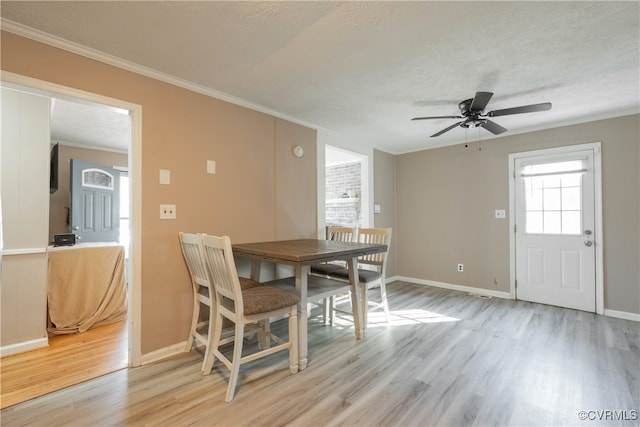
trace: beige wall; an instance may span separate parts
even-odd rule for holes
[[[558,146],[602,142],[602,175],[604,247],[604,309],[640,314],[640,274],[639,270],[640,248],[640,192],[639,115],[623,117],[482,141],[482,150],[478,151],[478,142],[470,143],[468,148],[460,145],[405,154],[397,156],[397,208],[396,212],[397,274],[407,277],[509,292],[509,221],[494,219],[494,209],[509,209],[508,178],[508,154]],[[465,272],[456,271],[456,263],[464,263]]]
[[[376,150],[375,149],[373,154],[374,170],[374,190],[373,203],[381,205],[381,214],[374,214],[374,227],[393,228],[392,239],[387,260],[387,264],[386,277],[393,277],[396,273],[396,260],[397,234],[395,217],[396,205],[396,156]]]
[[[141,330],[143,355],[186,340],[192,308],[191,290],[178,242],[178,231],[227,234],[236,242],[267,240],[283,237],[307,237],[316,235],[316,131],[274,117],[202,95],[11,34],[2,32],[1,66],[3,70],[142,105],[142,319]],[[177,204],[177,220],[159,220],[159,204]],[[171,185],[159,185],[159,169],[171,170]],[[305,156],[299,160],[290,153],[292,144],[304,146]],[[206,174],[206,160],[216,160],[216,175]]]
[[[128,167],[128,158],[127,154],[67,146],[60,143],[59,148],[59,163],[58,190],[50,196],[49,225],[49,242],[53,242],[53,237],[55,234],[68,233],[70,232],[67,222],[69,205],[70,159],[76,159],[107,167],[111,167],[115,166],[124,167]]]

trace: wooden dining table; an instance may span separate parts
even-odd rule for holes
[[[308,362],[307,315],[307,291],[309,274],[311,265],[330,261],[343,260],[347,263],[349,274],[355,335],[357,340],[364,336],[363,322],[362,313],[360,309],[360,296],[358,290],[357,257],[387,251],[387,245],[333,241],[329,240],[308,239],[232,244],[234,256],[251,259],[251,279],[260,282],[261,262],[289,265],[295,267],[295,286],[296,294],[300,300],[298,307],[298,314],[299,370],[305,369]]]

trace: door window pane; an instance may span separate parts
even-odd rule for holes
[[[573,161],[525,166],[522,170],[525,200],[526,222],[526,232],[530,234],[563,234],[574,235],[581,234],[582,182],[582,161]]]

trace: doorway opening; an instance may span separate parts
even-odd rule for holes
[[[141,106],[127,102],[90,93],[7,72],[3,74],[2,85],[29,93],[48,97],[55,103],[66,104],[67,108],[71,104],[76,107],[90,106],[97,107],[105,111],[125,116],[129,123],[124,149],[105,146],[96,149],[106,152],[125,152],[125,165],[118,165],[121,172],[121,182],[124,186],[120,197],[126,198],[125,208],[119,213],[122,226],[120,237],[120,244],[124,245],[126,254],[125,273],[127,288],[127,317],[119,330],[124,330],[124,344],[120,343],[124,350],[120,368],[130,366],[139,366],[141,357],[140,327],[141,281],[140,267],[141,253],[140,243],[141,191]],[[72,115],[71,118],[76,125],[85,124],[84,118]],[[84,148],[81,144],[70,143],[73,149]],[[49,230],[55,233],[68,231]],[[76,381],[80,382],[89,378]]]
[[[325,150],[325,226],[368,227],[368,196],[367,173],[368,169],[366,156],[335,147],[326,145]]]

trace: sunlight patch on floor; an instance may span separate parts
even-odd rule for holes
[[[390,310],[389,323],[387,323],[387,319],[383,311],[368,312],[368,328],[394,326],[399,326],[421,324],[428,324],[460,321],[460,319],[429,311],[420,309],[412,309],[408,310]],[[336,325],[343,326],[353,326],[353,322],[351,316],[336,316]]]

